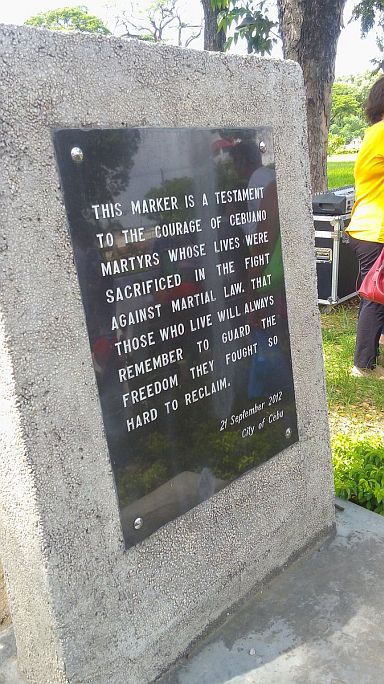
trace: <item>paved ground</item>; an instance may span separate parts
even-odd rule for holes
[[[15,654],[16,654],[16,648],[12,628],[9,628],[0,634],[0,684],[24,684],[24,680],[17,674],[17,666]]]
[[[384,640],[382,620],[384,613],[384,517],[373,514],[352,504],[342,502],[345,510],[337,513],[337,534],[335,538],[312,550],[273,580],[267,588],[251,597],[192,650],[190,654],[159,680],[158,684],[384,684]],[[8,630],[0,636],[0,684],[23,684],[16,671],[15,648],[12,630]]]
[[[369,512],[352,504],[339,502],[346,510],[337,513],[337,536],[302,558],[273,580],[263,592],[253,596],[219,628],[200,643],[175,669],[159,680],[163,684],[384,684],[384,517]]]

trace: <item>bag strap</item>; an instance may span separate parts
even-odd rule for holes
[[[376,288],[380,293],[380,294],[384,295],[384,291],[380,286],[380,282],[381,278],[380,277],[384,272],[384,259],[383,257],[382,263],[375,274],[374,279]]]

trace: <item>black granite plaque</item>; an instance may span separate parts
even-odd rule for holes
[[[281,247],[272,133],[269,127],[249,129],[95,129],[87,130],[63,129],[55,131],[54,139],[107,439],[116,482],[122,526],[127,546],[133,545],[169,521],[200,503],[235,479],[298,440]]]

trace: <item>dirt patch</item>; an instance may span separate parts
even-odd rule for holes
[[[1,565],[0,566],[0,631],[6,629],[11,623],[11,619],[9,610],[7,597],[3,573]]]

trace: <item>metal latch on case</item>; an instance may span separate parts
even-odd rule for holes
[[[317,248],[319,247],[315,248],[316,263],[331,263],[332,261],[332,249],[328,248]]]

